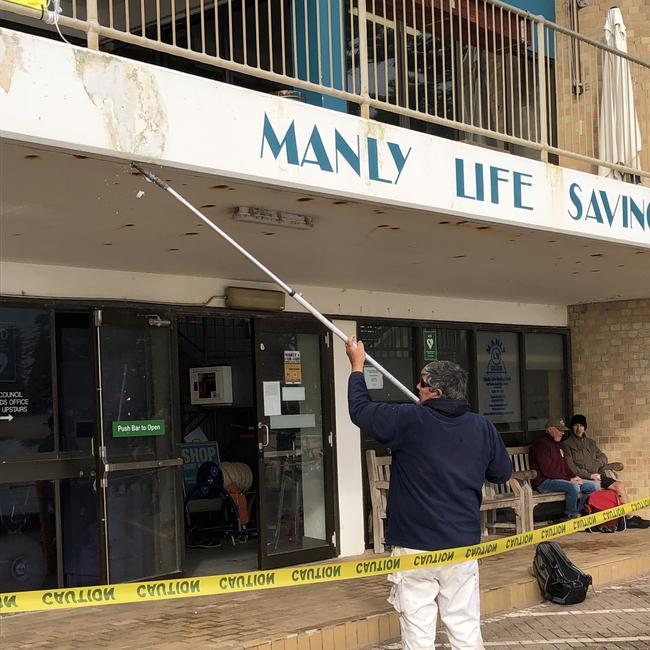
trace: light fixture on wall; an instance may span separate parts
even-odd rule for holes
[[[303,215],[286,212],[270,210],[265,208],[251,207],[240,206],[236,208],[233,217],[236,221],[262,224],[270,226],[279,226],[297,229],[311,229],[315,226],[313,218]]]
[[[226,287],[225,294],[225,307],[233,309],[241,309],[271,311],[282,311],[285,307],[285,296],[284,292],[273,290],[264,290],[251,288],[237,287]]]

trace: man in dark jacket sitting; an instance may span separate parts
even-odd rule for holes
[[[600,483],[601,488],[613,490],[617,493],[620,503],[626,503],[630,500],[623,482],[603,473],[609,469],[623,470],[622,463],[609,463],[607,457],[600,449],[594,440],[586,435],[587,425],[586,417],[581,414],[577,414],[572,417],[570,424],[572,434],[561,443],[569,467],[573,473],[584,479],[590,479]],[[639,516],[628,514],[626,518],[627,528],[650,528],[650,521]]]
[[[572,471],[567,462],[561,446],[561,442],[567,429],[562,419],[551,419],[546,423],[545,434],[536,440],[532,446],[530,457],[531,468],[537,472],[536,478],[531,481],[532,487],[541,492],[566,492],[565,509],[567,518],[574,518],[579,517],[589,493],[600,489],[600,484],[593,480],[582,478]]]
[[[346,349],[351,365],[348,400],[351,419],[357,426],[390,448],[392,453],[391,474],[387,505],[386,542],[392,546],[392,555],[399,555],[471,545],[479,543],[481,531],[480,510],[483,482],[505,483],[510,477],[513,467],[499,433],[485,417],[471,412],[465,397],[467,374],[458,365],[445,361],[434,361],[423,368],[417,387],[420,399],[418,404],[373,403],[366,387],[363,371],[365,356],[364,345],[351,338],[347,341]],[[480,598],[477,560],[457,564],[437,566],[389,575],[393,585],[389,599],[399,614],[404,650],[435,648],[437,609],[447,629],[452,649],[477,650],[484,648],[480,630]]]

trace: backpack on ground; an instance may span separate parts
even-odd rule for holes
[[[587,574],[577,567],[570,561],[556,542],[542,542],[537,545],[533,563],[533,573],[537,579],[541,591],[544,598],[558,604],[568,605],[583,602],[586,597],[588,588],[592,583],[592,576]]]
[[[606,489],[602,489],[589,494],[583,510],[584,515],[593,514],[605,510],[616,507],[620,505],[617,493],[612,490]],[[585,529],[590,532],[612,533],[626,531],[626,524],[625,517],[622,516]]]

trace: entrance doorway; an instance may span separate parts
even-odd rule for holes
[[[302,319],[250,318],[227,315],[181,315],[178,319],[181,439],[185,518],[185,574],[190,576],[218,574],[283,566],[335,556],[333,489],[332,435],[329,394],[329,336],[323,327]]]

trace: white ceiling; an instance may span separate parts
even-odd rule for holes
[[[415,294],[554,304],[563,304],[647,297],[650,280],[649,251],[633,247],[544,232],[453,219],[446,216],[349,201],[180,171],[155,169],[177,190],[289,284],[341,287]],[[2,141],[0,155],[0,259],[8,261],[262,281],[267,278],[172,197],[133,172],[125,163]],[[231,217],[236,206],[256,206],[313,216],[316,227],[307,231],[236,222]]]

